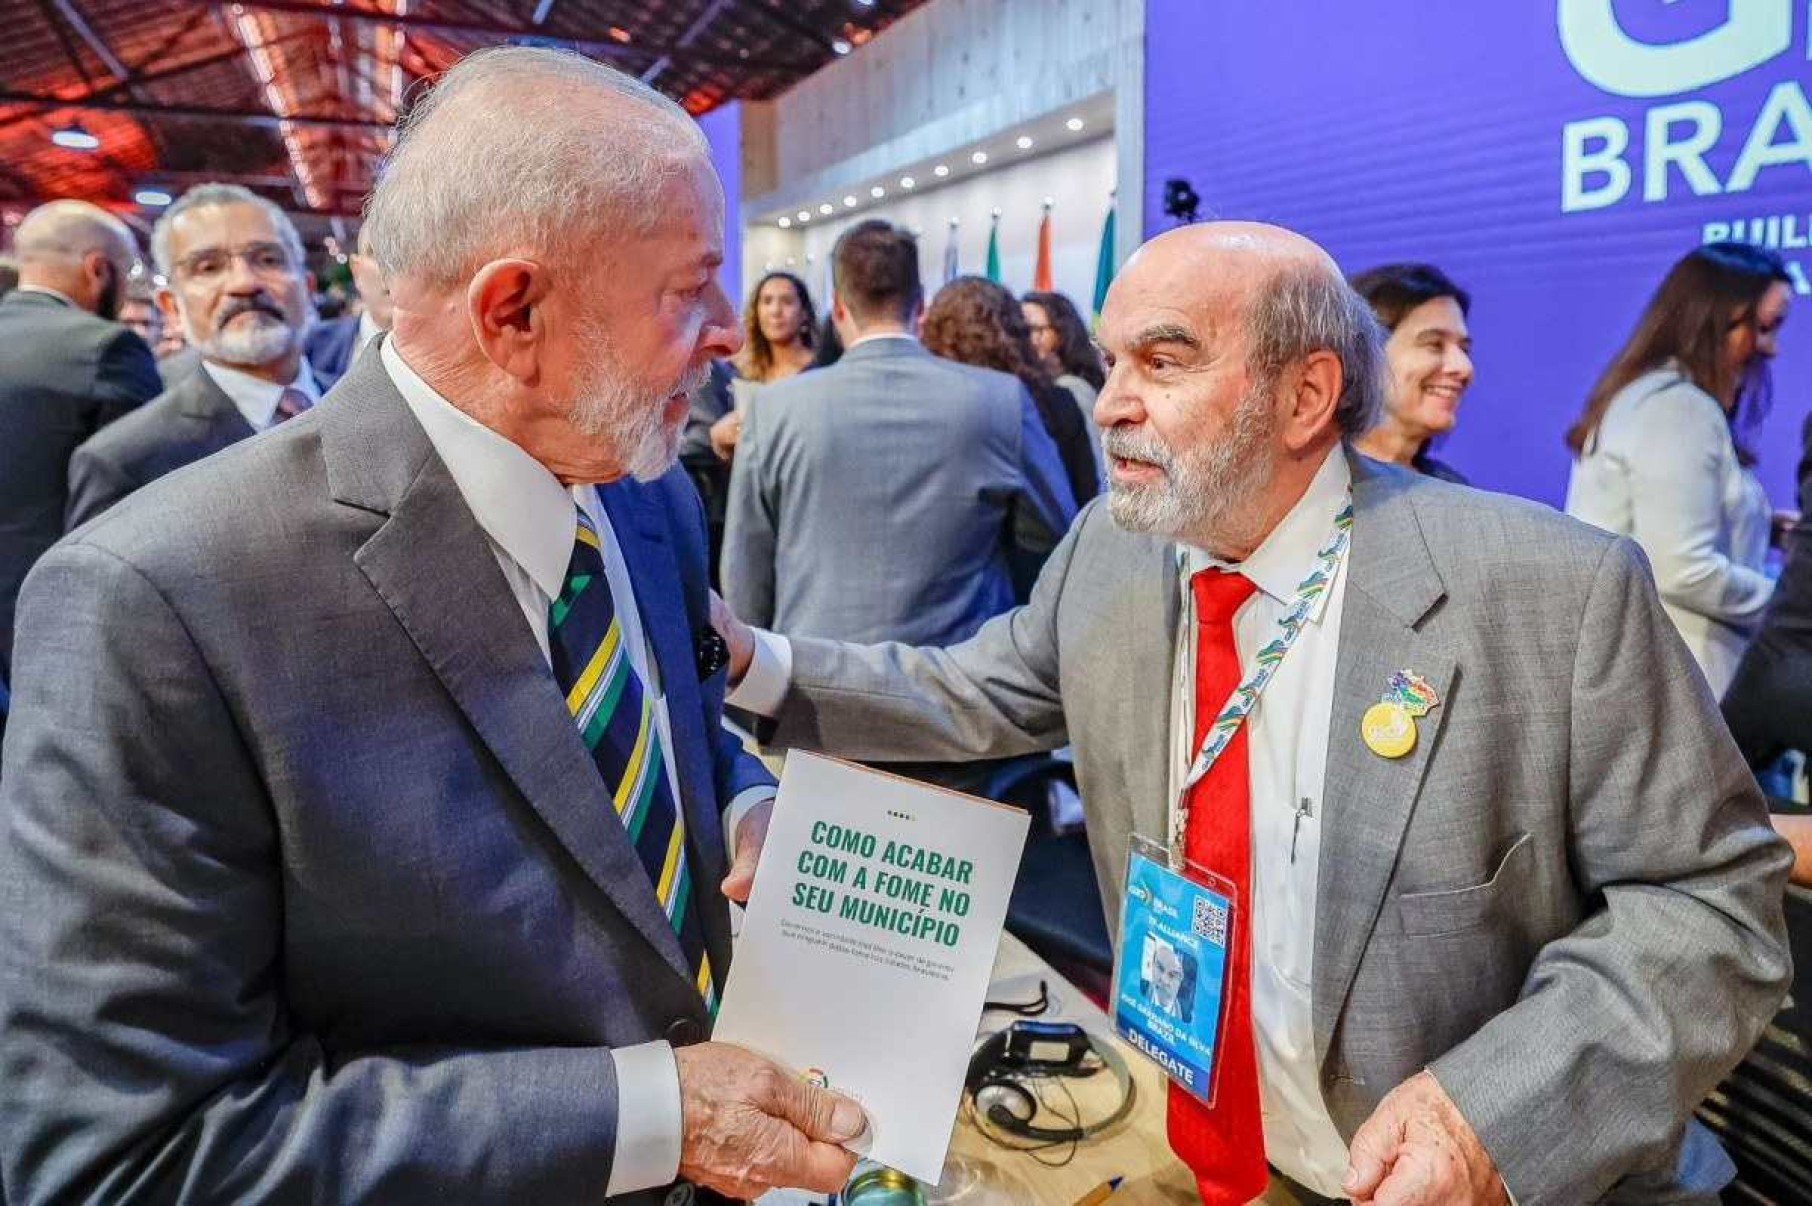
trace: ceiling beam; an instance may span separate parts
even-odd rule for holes
[[[487,20],[449,20],[416,13],[400,15],[342,5],[329,6],[304,0],[235,0],[246,11],[261,11],[285,15],[367,22],[444,35],[494,40],[518,38],[556,42],[579,49],[597,58],[613,61],[627,70],[647,64],[663,54],[663,48],[626,45],[610,40],[571,35],[534,26]],[[817,69],[818,61],[752,59],[688,51],[686,57],[708,66],[737,67],[804,74]],[[808,27],[802,27],[810,37],[828,47],[828,40]],[[786,18],[767,10],[767,15],[785,24]]]
[[[138,76],[133,81],[135,86],[144,86],[241,58],[244,51],[236,47]],[[115,83],[98,89],[79,98],[67,99],[43,97],[44,103],[78,108],[90,102],[104,101],[128,91],[123,84]],[[38,116],[34,111],[0,118],[0,131]]]
[[[132,83],[131,74],[103,40],[99,38],[71,0],[51,0],[56,9],[75,32],[88,46],[121,84],[130,88]]]
[[[289,114],[280,116],[265,109],[240,109],[121,100],[111,97],[90,97],[74,100],[10,90],[0,90],[0,104],[16,104],[33,106],[46,110],[63,109],[114,112],[138,116],[219,121],[275,127],[288,123],[299,127],[364,131],[384,131],[392,128],[392,123],[370,119],[329,115]]]

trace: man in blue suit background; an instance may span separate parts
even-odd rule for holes
[[[563,51],[505,47],[467,57],[415,108],[370,206],[371,243],[395,291],[395,330],[317,407],[271,432],[158,480],[50,551],[23,589],[13,719],[0,786],[0,1165],[9,1200],[677,1202],[706,1190],[751,1197],[772,1185],[839,1188],[865,1120],[859,1107],[739,1049],[705,1041],[731,951],[726,896],[747,896],[773,783],[721,726],[723,670],[699,651],[709,624],[705,539],[696,495],[673,463],[690,387],[740,340],[720,285],[723,198],[701,133],[676,105],[626,76]]]
[[[310,331],[307,355],[318,376],[331,384],[347,372],[360,353],[392,327],[393,303],[381,269],[372,253],[367,226],[362,226],[357,237],[356,250],[348,261],[352,279],[362,305],[358,313],[319,323]]]

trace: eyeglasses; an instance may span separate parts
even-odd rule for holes
[[[205,283],[217,280],[229,273],[235,260],[242,260],[254,274],[267,277],[283,276],[293,272],[294,266],[288,250],[280,243],[260,242],[237,248],[203,248],[192,253],[175,264],[176,274],[188,280]]]

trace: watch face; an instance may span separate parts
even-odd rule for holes
[[[713,629],[707,628],[699,632],[695,641],[696,655],[700,680],[708,679],[728,666],[730,661],[730,651],[727,643],[721,635]]]

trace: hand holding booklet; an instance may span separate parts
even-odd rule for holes
[[[861,1103],[871,1120],[870,1157],[928,1183],[940,1177],[1029,819],[1023,811],[796,751],[788,757],[713,1036],[755,1051]]]

